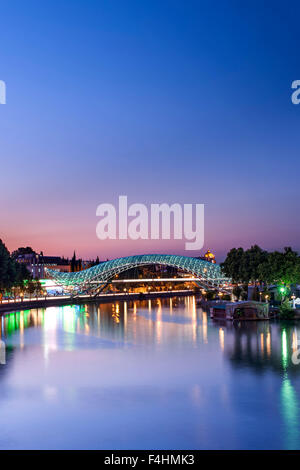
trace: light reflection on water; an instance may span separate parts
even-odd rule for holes
[[[0,448],[79,448],[134,449],[138,448],[235,449],[273,448],[284,449],[300,448],[300,421],[299,404],[300,386],[299,367],[291,363],[291,355],[298,347],[299,327],[293,323],[257,322],[213,322],[207,313],[197,306],[193,297],[107,304],[55,307],[10,313],[1,318],[1,339],[6,345],[5,364],[0,365]]]

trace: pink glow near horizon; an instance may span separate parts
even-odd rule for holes
[[[282,229],[275,231],[270,226],[268,230],[259,230],[255,227],[247,226],[244,220],[242,227],[237,223],[235,227],[224,219],[212,222],[208,219],[205,230],[205,243],[203,249],[199,251],[185,251],[184,246],[184,240],[108,240],[102,241],[97,239],[95,229],[97,221],[95,217],[86,220],[85,224],[78,226],[76,220],[71,221],[65,226],[62,221],[54,226],[46,220],[28,221],[23,220],[20,224],[21,230],[7,226],[0,235],[10,252],[21,246],[30,246],[37,252],[43,251],[45,255],[65,256],[71,258],[75,249],[77,257],[85,259],[95,259],[98,255],[101,260],[137,254],[152,253],[167,253],[182,254],[188,256],[198,256],[210,248],[216,255],[217,261],[222,261],[230,248],[241,246],[247,248],[256,243],[266,249],[281,249],[285,246],[290,245],[295,248],[295,239]],[[247,234],[245,237],[244,230]]]

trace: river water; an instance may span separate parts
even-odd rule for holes
[[[300,449],[300,366],[292,363],[292,352],[296,358],[300,328],[296,323],[256,322],[238,323],[214,321],[197,305],[194,297],[179,298],[109,304],[55,307],[10,313],[1,318],[0,381],[0,448],[11,449]]]

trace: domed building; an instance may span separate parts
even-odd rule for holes
[[[212,252],[208,249],[204,256],[204,259],[209,262],[214,263],[216,263],[215,256]]]

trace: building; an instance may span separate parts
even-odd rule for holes
[[[16,259],[17,262],[25,264],[28,270],[32,275],[34,279],[41,279],[45,278],[45,268],[49,268],[54,269],[58,271],[65,272],[71,272],[70,261],[62,257],[54,256],[44,256],[43,253],[38,254],[33,252],[20,255]]]
[[[209,262],[214,263],[216,263],[215,256],[212,252],[208,249],[204,256],[204,259]]]
[[[197,257],[197,259],[201,259],[212,263],[214,264],[216,263],[215,256],[212,252],[208,249],[206,253],[202,256]]]

